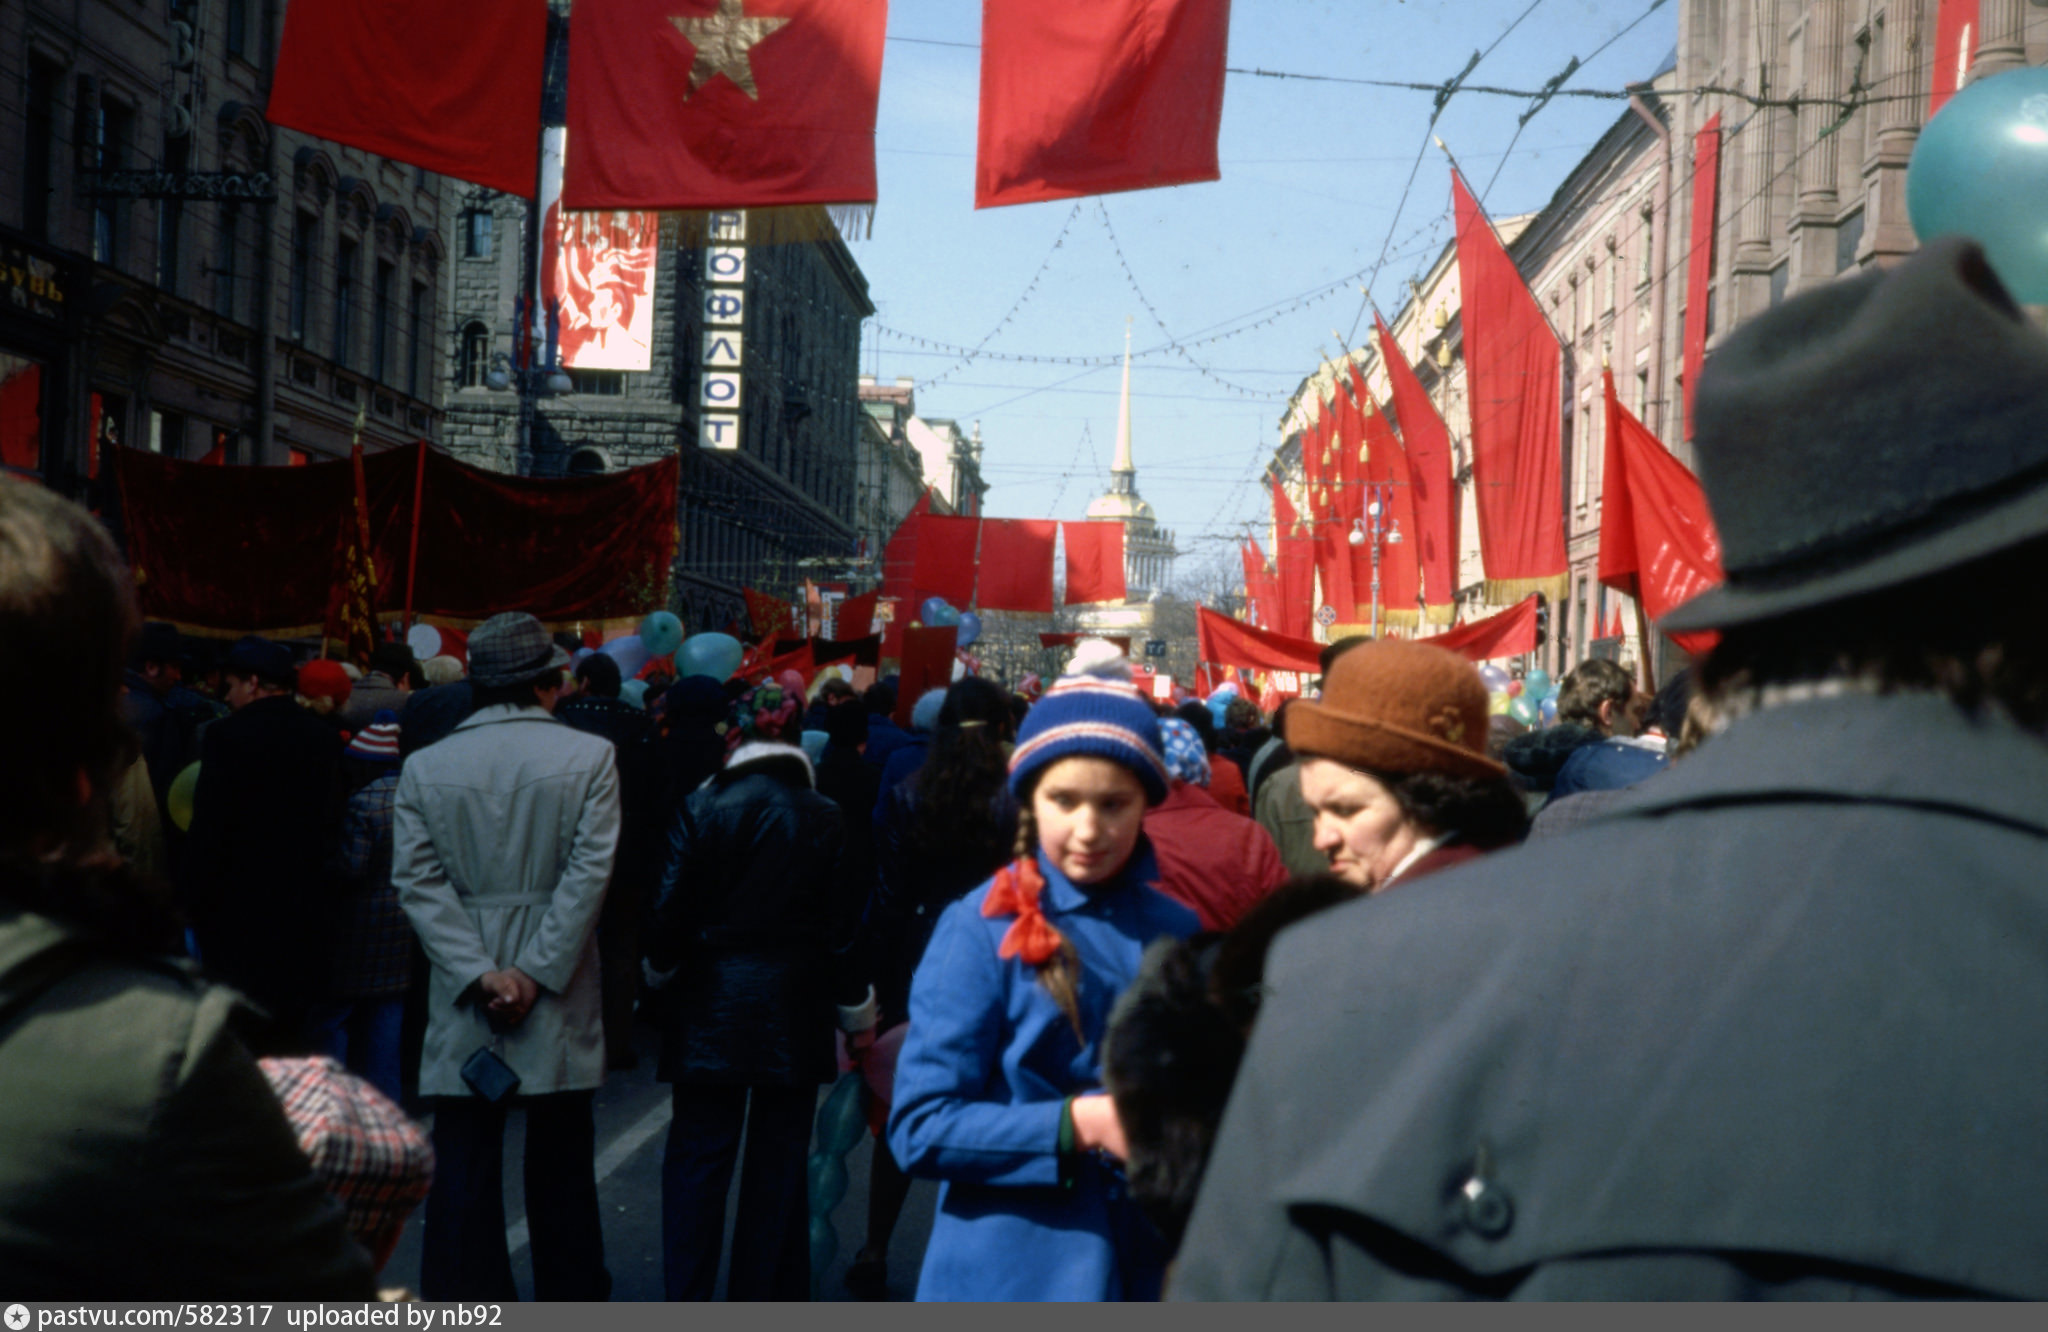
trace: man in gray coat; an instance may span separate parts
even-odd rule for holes
[[[1970,243],[1946,237],[1891,270],[1824,286],[1742,326],[1718,349],[1697,386],[1700,473],[1724,544],[1728,581],[1665,618],[1665,629],[1721,631],[1697,684],[1714,732],[1688,761],[1621,798],[1581,831],[1330,911],[1279,938],[1265,973],[1269,987],[1174,1273],[1178,1298],[1427,1298],[2048,1297],[2048,796],[2048,630],[2020,590],[2048,582],[2048,347]]]
[[[419,1092],[434,1099],[436,1173],[428,1201],[420,1286],[429,1300],[516,1300],[507,1242],[501,1182],[506,1111],[516,1103],[527,1111],[525,1198],[532,1234],[535,1296],[541,1300],[602,1300],[609,1293],[594,1172],[593,1096],[605,1073],[596,928],[620,835],[620,800],[612,745],[553,719],[566,657],[532,615],[512,613],[490,618],[469,640],[470,669],[478,708],[448,736],[406,759],[395,797],[393,879],[403,906],[433,966]]]

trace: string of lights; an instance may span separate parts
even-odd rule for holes
[[[1099,196],[1096,200],[1096,210],[1120,266],[1132,290],[1166,341],[1167,347],[1207,379],[1244,397],[1254,399],[1271,399],[1283,396],[1266,390],[1250,388],[1223,378],[1202,365],[1179,343],[1138,281],[1118,239],[1105,202]]]
[[[1063,245],[1072,226],[1081,214],[1082,204],[1078,201],[1070,211],[1036,271],[1005,313],[959,362],[945,370],[918,383],[916,387],[921,390],[932,388],[964,369],[985,349],[988,343],[1004,330],[1029,302],[1056,255]]]

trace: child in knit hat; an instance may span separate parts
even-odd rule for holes
[[[1021,807],[1018,858],[943,914],[912,982],[909,1029],[897,1064],[888,1145],[905,1173],[945,1181],[918,1291],[920,1300],[1089,1300],[1158,1298],[1164,1270],[1164,1243],[1132,1202],[1121,1171],[1122,1135],[1110,1098],[1101,1091],[1099,1049],[1111,1006],[1134,977],[1149,942],[1196,932],[1196,915],[1156,890],[1157,864],[1140,831],[1144,812],[1166,796],[1168,780],[1157,717],[1130,679],[1128,663],[1108,644],[1089,642],[1024,721],[1010,765],[1010,785]]]

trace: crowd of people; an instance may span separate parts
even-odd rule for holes
[[[972,675],[913,701],[835,673],[623,682],[617,663],[513,611],[478,626],[460,663],[381,645],[359,671],[253,636],[213,653],[165,625],[138,625],[131,581],[95,519],[35,486],[0,484],[0,680],[27,698],[0,765],[0,1288],[23,1295],[369,1298],[409,1213],[425,1204],[419,1294],[435,1301],[516,1299],[502,1178],[508,1115],[525,1115],[524,1193],[537,1298],[600,1301],[610,1292],[592,1099],[651,1025],[673,1108],[661,1167],[662,1275],[675,1298],[796,1299],[813,1293],[807,1160],[820,1087],[859,1069],[870,1128],[866,1233],[845,1282],[878,1299],[911,1180],[941,1184],[916,1291],[930,1300],[2048,1296],[2039,1122],[2048,1104],[2033,1015],[2048,998],[2041,885],[2048,877],[2048,639],[2014,598],[2048,566],[2048,345],[1965,244],[1935,243],[1898,268],[1793,300],[1727,339],[1698,385],[1699,464],[1724,540],[1728,580],[1666,621],[1720,643],[1653,693],[1615,662],[1586,660],[1559,682],[1556,725],[1529,729],[1498,714],[1473,663],[1421,640],[1332,643],[1316,687],[1269,718],[1245,700],[1155,704],[1112,646],[1090,640],[1036,700]]]

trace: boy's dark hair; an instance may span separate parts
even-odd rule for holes
[[[1557,716],[1559,722],[1574,722],[1606,733],[1610,728],[1600,717],[1600,708],[1606,703],[1625,704],[1635,693],[1635,683],[1630,673],[1614,662],[1596,658],[1581,663],[1564,677],[1557,694]]]
[[[395,683],[409,678],[419,668],[414,653],[408,644],[394,642],[381,642],[371,651],[368,662],[369,670],[383,673]]]
[[[622,675],[616,660],[609,655],[599,652],[590,655],[577,665],[575,675],[585,692],[599,698],[619,698],[622,686]]]
[[[829,677],[820,684],[817,694],[819,700],[826,701],[855,699],[857,695],[851,684],[845,680],[835,676]]]

